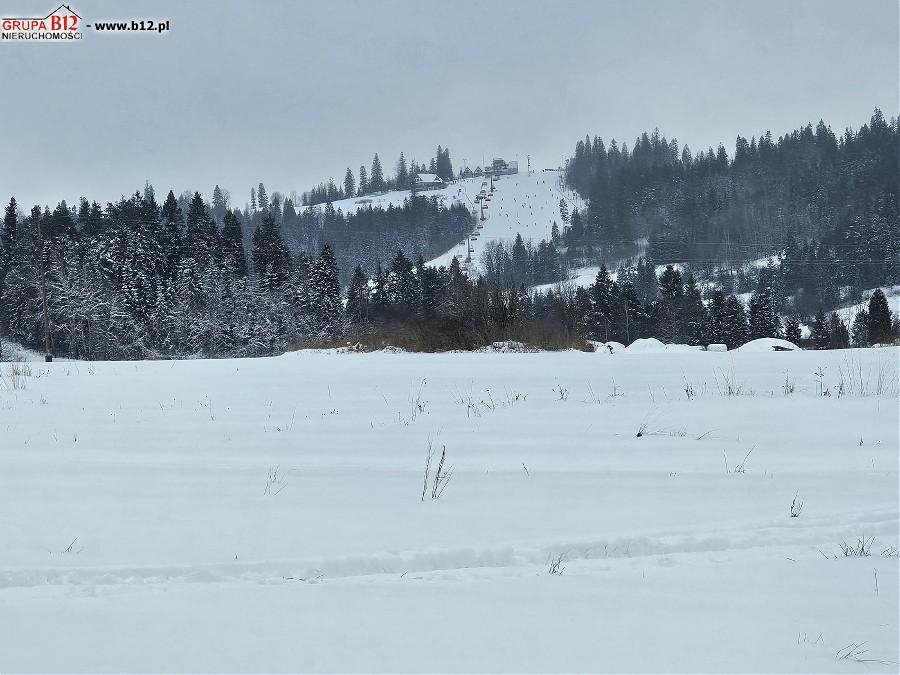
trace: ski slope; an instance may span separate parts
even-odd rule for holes
[[[485,221],[478,221],[482,227],[477,228],[477,238],[471,240],[471,262],[477,266],[488,242],[499,241],[510,246],[518,233],[526,240],[531,240],[536,244],[543,239],[549,240],[554,221],[562,232],[565,226],[560,211],[560,200],[565,199],[570,214],[574,207],[581,209],[583,205],[576,194],[562,186],[559,172],[555,170],[505,176],[495,179],[495,190],[484,211]],[[480,218],[481,210],[474,200],[482,187],[483,178],[462,180],[448,189],[458,191],[458,197]],[[455,256],[462,262],[467,261],[467,241],[463,241],[450,250],[430,261],[430,265],[447,267]]]
[[[5,672],[896,672],[898,621],[898,475],[897,348],[818,352],[714,353],[676,350],[601,352],[439,354],[302,352],[251,360],[31,363],[26,374],[0,363],[0,671]],[[428,445],[435,451],[428,474],[432,482],[443,448],[452,477],[438,500],[423,485]],[[840,544],[874,536],[870,557],[841,557]],[[804,503],[799,518],[788,513],[796,495]]]
[[[570,214],[574,207],[583,208],[583,203],[575,192],[562,188],[559,170],[535,171],[532,175],[516,174],[495,179],[495,191],[484,212],[485,220],[478,223],[484,227],[473,228],[478,237],[471,240],[472,247],[471,260],[477,266],[482,252],[490,241],[499,241],[511,245],[518,233],[537,244],[541,239],[549,239],[554,221],[561,231],[565,227],[560,211],[560,200],[565,199]],[[491,179],[479,177],[455,181],[443,189],[422,191],[416,194],[429,198],[434,197],[447,206],[455,202],[463,204],[480,218],[481,210],[475,199],[485,182],[489,187]],[[400,206],[410,195],[410,191],[392,191],[377,195],[333,201],[334,208],[346,213],[369,207]],[[434,266],[449,266],[455,256],[464,264],[467,258],[467,241],[462,241],[450,250],[427,262]]]

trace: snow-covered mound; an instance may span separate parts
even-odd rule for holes
[[[588,341],[594,346],[595,352],[607,354],[613,354],[621,351],[625,349],[625,345],[621,343],[614,341],[603,342],[599,341]]]
[[[702,346],[694,346],[685,344],[671,343],[664,343],[655,338],[640,338],[633,341],[629,346],[624,348],[624,352],[629,353],[661,353],[665,352],[672,353],[689,353],[703,350]]]
[[[666,345],[656,338],[638,338],[625,348],[624,351],[628,353],[659,352],[665,351]]]
[[[800,347],[789,341],[777,338],[760,338],[746,343],[738,348],[738,351],[745,352],[756,352],[789,351],[800,350]]]

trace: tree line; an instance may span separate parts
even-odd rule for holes
[[[453,181],[455,177],[449,149],[439,146],[428,164],[419,164],[414,160],[408,163],[403,151],[399,155],[393,176],[386,176],[379,155],[375,153],[369,171],[364,164],[360,166],[356,175],[351,167],[347,167],[343,181],[340,185],[332,178],[322,182],[302,194],[300,203],[304,206],[312,206],[354,197],[362,197],[392,190],[416,190],[415,177],[421,173],[431,173],[437,175],[446,182]],[[256,198],[251,191],[251,202]]]

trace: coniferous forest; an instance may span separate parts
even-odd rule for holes
[[[876,111],[867,125],[837,135],[822,122],[780,136],[738,137],[732,156],[723,147],[695,154],[656,132],[641,135],[631,148],[597,138],[579,141],[565,171],[566,182],[586,199],[587,208],[566,214],[551,240],[536,244],[517,236],[512,247],[491,244],[482,259],[480,273],[464,273],[456,260],[448,269],[425,266],[469,233],[475,218],[466,207],[416,195],[411,180],[426,167],[401,157],[388,177],[376,154],[370,169],[348,170],[341,186],[325,182],[299,197],[267,192],[260,182],[243,208],[232,207],[229,194],[216,185],[208,202],[196,191],[159,197],[151,185],[104,208],[95,201],[26,208],[10,198],[0,232],[0,337],[64,356],[99,359],[266,355],[301,346],[355,343],[432,350],[475,347],[510,338],[549,348],[585,346],[587,339],[628,343],[641,336],[694,345],[723,343],[732,348],[757,337],[778,337],[822,349],[891,341],[899,330],[882,291],[872,294],[867,307],[849,326],[831,309],[861,301],[863,289],[900,283],[900,223],[898,219],[898,125]],[[562,280],[565,266],[606,263],[591,286],[535,292],[528,287]],[[344,197],[369,195],[391,189],[410,189],[401,206],[370,206],[345,214],[331,203]],[[455,179],[448,149],[439,147],[428,168],[448,181]],[[745,264],[772,255],[768,265]],[[801,323],[811,330],[804,341]]]

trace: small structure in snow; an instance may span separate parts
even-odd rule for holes
[[[416,175],[414,183],[416,189],[422,190],[423,189],[437,189],[445,187],[445,183],[441,177],[435,174],[425,173],[421,173]]]
[[[727,345],[719,343],[715,343],[707,345],[707,351],[712,352],[727,352]]]

